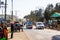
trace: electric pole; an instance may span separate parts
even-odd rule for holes
[[[11,5],[12,3],[11,7],[12,5],[12,21],[13,19],[13,0],[11,0]]]
[[[5,19],[6,21],[6,17],[7,5],[7,0],[5,0]]]
[[[0,7],[1,5],[1,0],[0,1]]]
[[[17,11],[15,11],[16,19],[17,22]]]

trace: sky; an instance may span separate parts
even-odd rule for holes
[[[18,18],[22,18],[26,15],[30,14],[31,10],[35,10],[40,8],[45,9],[46,8],[48,4],[53,4],[55,6],[56,3],[59,2],[60,2],[60,0],[13,0],[13,6],[14,16],[15,14]],[[8,3],[7,8],[7,14],[10,14],[11,16],[11,8],[12,10],[11,4],[11,0],[7,0],[7,5]],[[2,8],[1,8],[0,10],[0,14],[2,14],[2,10],[1,12]],[[5,0],[1,0],[3,1]],[[4,9],[4,8],[3,7],[3,9]],[[4,13],[3,12],[3,14],[4,14]]]

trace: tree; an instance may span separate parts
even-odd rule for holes
[[[39,10],[35,10],[36,17],[37,16],[41,16],[42,14],[42,9],[40,8]]]
[[[44,14],[45,19],[48,20],[50,19],[50,15],[53,8],[53,6],[54,5],[50,4],[46,7]]]
[[[27,17],[31,20],[29,21],[32,21],[33,23],[39,21],[43,21],[43,17],[41,16],[42,14],[42,9],[38,9],[40,10],[31,11],[30,13],[31,14],[24,17],[28,18]]]
[[[51,13],[50,16],[56,12],[58,12],[54,9],[52,9],[50,13]]]
[[[55,10],[60,13],[60,3],[56,3]]]

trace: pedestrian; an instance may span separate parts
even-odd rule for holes
[[[14,26],[13,27],[14,23],[12,21],[11,26],[11,38],[13,38]]]
[[[20,24],[18,22],[18,29],[20,33]]]
[[[20,24],[20,31],[21,29],[23,33],[23,26],[24,25]]]
[[[3,30],[1,26],[0,27],[0,40],[3,38]]]
[[[17,33],[18,24],[19,23],[15,23],[15,30]]]
[[[3,34],[3,29],[0,25],[0,40],[6,40],[6,39]]]
[[[8,32],[6,23],[3,23],[3,34],[6,39],[7,40],[8,40]]]

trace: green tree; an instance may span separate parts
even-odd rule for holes
[[[55,10],[60,13],[60,3],[56,3]]]
[[[45,19],[48,20],[50,19],[50,15],[53,8],[53,6],[54,5],[50,4],[46,7],[44,14]]]

